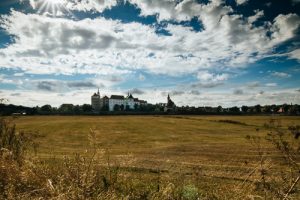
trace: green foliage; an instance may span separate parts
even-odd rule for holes
[[[199,195],[198,192],[198,188],[197,188],[193,185],[187,185],[183,187],[182,192],[182,196],[184,200],[197,200]]]

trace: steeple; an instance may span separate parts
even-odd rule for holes
[[[100,96],[99,87],[98,90],[97,95]]]
[[[170,101],[170,97],[168,93],[168,95],[167,100]]]

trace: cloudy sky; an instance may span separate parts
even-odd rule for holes
[[[49,104],[56,106],[65,103],[79,104],[90,103],[90,95],[99,88],[102,95],[125,94],[129,91],[135,96],[153,103],[166,101],[168,92],[177,105],[212,106],[223,106],[290,103],[300,103],[300,0],[294,0],[92,0],[0,0],[0,97],[8,99],[10,103],[31,106]]]

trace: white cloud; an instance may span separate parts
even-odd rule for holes
[[[205,83],[219,82],[223,82],[227,80],[229,77],[229,75],[227,74],[221,73],[223,74],[218,74],[210,73],[207,71],[201,71],[199,72],[198,73],[197,78],[198,78],[200,82]]]
[[[92,11],[103,12],[103,10],[108,9],[109,9],[112,7],[117,5],[117,0],[69,0],[68,2],[67,0],[66,8],[70,10],[87,11]]]
[[[255,22],[260,18],[264,16],[264,11],[260,10],[255,10],[255,15],[248,17],[248,22],[251,23]]]
[[[300,49],[297,49],[292,51],[287,54],[290,58],[298,60],[300,63]]]
[[[298,15],[294,14],[290,14],[284,15],[280,14],[274,19],[274,23],[272,26],[271,31],[273,32],[272,37],[272,41],[275,43],[279,43],[291,38],[295,35],[295,31],[298,29],[300,22],[300,18]]]
[[[153,0],[128,0],[131,4],[135,5],[139,8],[141,9],[141,16],[156,15],[158,15],[158,20],[169,20],[173,19],[177,17],[176,5],[176,1],[172,0],[159,0],[161,1]]]
[[[276,87],[277,85],[277,83],[266,83],[265,85],[268,87]]]
[[[245,92],[241,89],[238,89],[234,90],[233,94],[236,95],[243,95],[244,93]]]
[[[224,5],[222,0],[214,0],[207,4],[199,4],[192,0],[185,0],[179,3],[170,0],[160,1],[130,1],[141,8],[143,16],[156,13],[161,20],[166,19],[182,20],[196,16],[205,28],[200,32],[196,32],[189,27],[185,27],[180,25],[168,24],[166,29],[172,36],[157,35],[155,26],[149,26],[138,23],[128,23],[124,24],[119,21],[109,20],[101,17],[94,19],[74,20],[50,17],[34,14],[26,14],[13,10],[10,15],[2,16],[0,24],[8,33],[14,37],[15,42],[7,47],[0,50],[0,65],[9,68],[20,69],[28,73],[43,74],[83,74],[118,75],[127,74],[137,70],[144,70],[152,73],[179,76],[186,74],[197,73],[201,71],[212,71],[221,66],[226,68],[237,67],[245,67],[259,59],[271,55],[274,47],[285,41],[293,38],[300,23],[299,17],[295,14],[279,15],[271,22],[264,26],[255,27],[251,22],[261,15],[260,10],[250,22],[241,15],[232,14],[232,8]],[[229,78],[216,75],[212,79]]]
[[[117,5],[117,0],[60,0],[58,4],[52,5],[51,2],[53,0],[47,0],[49,1],[43,0],[27,0],[29,3],[32,8],[40,11],[47,12],[47,11],[52,12],[52,8],[49,8],[55,6],[57,9],[61,10],[65,10],[74,11],[72,10],[81,11],[89,11],[102,12],[106,9],[109,9]],[[23,2],[26,0],[19,0]],[[47,7],[48,5],[49,7],[48,9]]]
[[[146,80],[146,77],[143,75],[141,73],[138,77],[139,80],[142,81]]]
[[[287,73],[283,72],[275,72],[277,71],[271,73],[271,75],[275,77],[283,78],[287,78],[291,77],[291,75]]]
[[[239,6],[240,5],[247,3],[249,0],[236,0],[236,2]]]

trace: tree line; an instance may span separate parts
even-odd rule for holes
[[[58,107],[54,107],[48,104],[42,106],[30,107],[21,106],[10,104],[0,103],[0,114],[3,115],[86,115],[109,114],[163,114],[167,113],[174,114],[236,114],[277,114],[296,115],[300,115],[300,105],[295,104],[267,105],[244,106],[238,107],[237,106],[226,108],[221,107],[223,106],[213,107],[208,107],[210,106],[202,107],[187,106],[175,107],[170,110],[166,111],[165,105],[161,104],[151,104],[135,106],[133,110],[128,107],[115,105],[113,113],[108,111],[108,107],[104,107],[102,110],[98,111],[93,110],[92,106],[88,104],[79,105],[67,104],[63,104]]]

